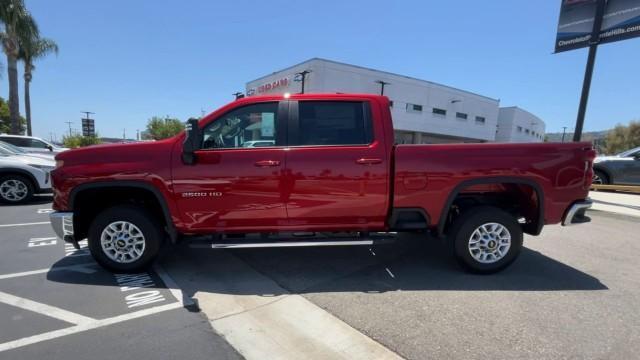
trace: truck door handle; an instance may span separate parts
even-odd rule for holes
[[[280,161],[276,160],[261,160],[263,161],[258,161],[254,163],[255,166],[260,167],[273,167],[278,166],[280,165]]]
[[[356,163],[362,165],[369,165],[378,164],[382,163],[382,159],[374,158],[361,158],[356,160]]]

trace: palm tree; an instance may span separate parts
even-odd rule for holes
[[[11,125],[11,134],[18,134],[21,128],[20,124],[17,65],[21,40],[32,38],[37,38],[39,33],[37,25],[34,20],[26,9],[23,0],[0,0],[0,21],[4,26],[4,31],[0,34],[3,50],[7,57],[7,63],[9,83],[9,105]]]
[[[27,135],[31,136],[32,134],[31,114],[30,101],[30,83],[32,80],[32,74],[35,69],[34,61],[47,55],[50,53],[58,53],[58,45],[53,40],[46,38],[31,38],[22,40],[20,46],[19,59],[24,62],[24,96],[27,130]]]

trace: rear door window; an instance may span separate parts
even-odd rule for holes
[[[15,146],[22,147],[31,147],[30,139],[25,138],[13,137],[2,137],[0,140],[4,141]]]
[[[298,117],[297,136],[293,137],[290,144],[294,146],[317,145],[364,145],[372,142],[372,125],[367,102],[327,101],[299,101],[298,106]]]

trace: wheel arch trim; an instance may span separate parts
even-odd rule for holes
[[[83,191],[104,188],[136,188],[145,190],[152,193],[160,205],[170,238],[173,243],[175,243],[177,239],[177,231],[174,223],[173,222],[169,208],[165,198],[157,187],[147,182],[131,180],[116,180],[112,181],[100,181],[84,183],[77,186],[70,192],[69,201],[69,205],[72,210],[74,207],[77,195]]]
[[[538,200],[538,218],[532,235],[539,235],[544,224],[544,193],[540,185],[533,180],[519,177],[488,177],[486,178],[473,179],[462,181],[456,185],[449,195],[442,210],[437,226],[437,232],[438,236],[444,236],[444,230],[449,211],[453,203],[461,191],[468,187],[476,185],[497,184],[502,183],[519,184],[531,186],[535,192]]]

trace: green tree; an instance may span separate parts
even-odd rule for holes
[[[3,50],[7,57],[7,63],[9,86],[9,105],[11,124],[11,133],[16,134],[20,133],[20,120],[19,105],[17,64],[19,55],[21,42],[25,39],[34,38],[38,38],[39,34],[37,24],[26,9],[23,0],[0,0],[0,21],[4,26],[4,31],[0,34]]]
[[[640,146],[640,121],[631,121],[628,126],[626,126],[619,124],[613,129],[609,131],[606,138],[605,153],[611,155],[636,147]]]
[[[34,69],[35,71],[34,61],[44,57],[50,53],[58,54],[58,46],[52,39],[36,37],[37,38],[32,38],[22,39],[18,58],[24,62],[24,95],[25,109],[27,128],[27,135],[31,136],[32,134],[31,109],[30,98],[30,83],[32,80]]]
[[[74,148],[83,147],[102,143],[97,132],[95,136],[83,136],[78,134],[74,135],[67,135],[63,136],[62,141],[63,145],[68,148]]]
[[[168,117],[170,116],[161,117],[153,116],[148,122],[146,128],[146,132],[145,136],[147,140],[151,139],[155,140],[159,140],[171,137],[176,135],[184,129],[184,124],[178,119]]]
[[[0,133],[9,133],[11,128],[11,123],[9,107],[7,103],[4,98],[0,97]],[[20,117],[20,134],[24,131],[26,120],[22,117]]]

